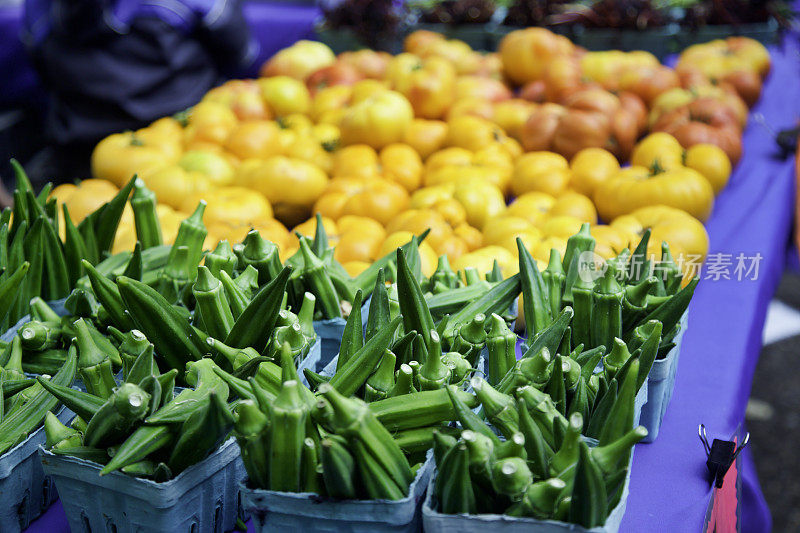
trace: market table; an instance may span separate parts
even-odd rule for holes
[[[753,373],[761,347],[761,336],[768,303],[782,273],[794,206],[794,163],[792,159],[778,160],[771,131],[793,126],[800,113],[800,50],[796,36],[791,36],[781,48],[772,48],[773,68],[760,101],[753,111],[762,115],[769,129],[752,119],[744,135],[744,155],[723,194],[719,198],[708,226],[712,245],[702,278],[707,278],[712,264],[732,279],[702,279],[690,309],[689,328],[684,339],[674,395],[656,443],[637,445],[634,459],[630,495],[621,531],[629,532],[652,531],[699,531],[711,493],[705,472],[705,457],[697,436],[698,423],[706,424],[710,437],[727,438],[743,421]],[[310,33],[313,8],[252,2],[246,6],[248,16],[262,44],[262,59],[272,50]],[[751,457],[745,451],[743,474],[743,532],[770,531],[770,516],[762,496]],[[64,532],[69,531],[59,501],[27,530],[33,532]],[[737,279],[737,258],[741,253],[751,267],[757,261],[757,277],[752,271]],[[293,23],[282,24],[272,17],[294,15]],[[0,36],[4,35],[0,15]]]
[[[245,74],[255,76],[260,65],[278,50],[291,44],[300,39],[313,37],[314,22],[320,15],[318,8],[312,5],[279,2],[245,1],[243,9],[246,18],[260,46],[258,57]],[[0,6],[0,71],[3,75],[3,83],[0,87],[0,104],[26,102],[42,93],[37,75],[30,62],[20,39],[23,17],[23,6]]]

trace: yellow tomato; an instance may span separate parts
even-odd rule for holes
[[[461,239],[466,244],[468,251],[473,251],[479,248],[483,245],[482,240],[482,233],[478,229],[473,227],[466,223],[463,223],[453,229],[454,235]]]
[[[619,229],[610,225],[593,225],[591,228],[591,234],[596,239],[595,252],[606,260],[616,256],[624,249],[631,246],[630,240],[628,232]]]
[[[260,74],[267,77],[281,75],[286,75],[298,80],[304,80],[315,71],[331,65],[337,60],[331,48],[320,42],[304,40],[300,40],[291,46],[283,49],[276,53],[262,68]]]
[[[226,140],[239,121],[233,111],[225,105],[209,101],[202,101],[191,109],[188,116],[188,125],[185,131],[186,139],[204,141],[220,145]]]
[[[178,162],[178,165],[189,172],[197,172],[203,174],[210,182],[214,186],[224,186],[232,183],[234,178],[234,169],[224,156],[211,152],[193,151],[185,153]]]
[[[548,237],[558,237],[563,239],[567,239],[579,231],[584,221],[574,217],[565,215],[555,216],[547,217],[540,227],[543,234]]]
[[[466,211],[462,205],[456,200],[450,197],[448,197],[433,204],[432,208],[442,216],[453,229],[466,221]]]
[[[485,273],[489,272],[493,269],[494,261],[497,261],[505,277],[512,275],[518,271],[518,262],[516,257],[508,250],[500,246],[485,246],[463,255],[456,260],[452,262],[452,268],[457,271],[470,267],[477,269],[479,273]]]
[[[380,171],[379,166],[379,158],[377,153],[371,146],[364,144],[354,144],[340,149],[335,152],[333,158],[333,162],[332,177],[373,177],[379,175]]]
[[[676,167],[662,172],[654,173],[644,167],[633,166],[621,170],[617,175],[596,190],[594,198],[595,204],[602,219],[607,221],[645,206],[662,204],[684,210],[702,221],[707,220],[713,206],[714,197],[713,190],[708,180],[695,170],[684,167]]]
[[[711,185],[716,195],[727,185],[731,172],[731,162],[727,155],[722,149],[715,145],[701,143],[693,146],[686,150],[685,157],[685,162],[686,166],[697,171],[705,177]]]
[[[337,85],[327,87],[317,92],[313,99],[310,109],[310,116],[319,123],[324,116],[333,112],[344,108],[350,100],[352,95],[352,87],[344,85]]]
[[[452,199],[455,184],[451,182],[440,185],[425,187],[419,189],[413,193],[410,199],[410,208],[428,208],[432,207],[441,201]]]
[[[382,224],[386,224],[404,210],[408,205],[409,199],[407,191],[399,185],[391,181],[379,178],[365,180],[359,190],[352,195],[348,196],[341,209],[341,215],[349,214],[375,218]]]
[[[186,212],[192,212],[201,200],[205,200],[207,204],[204,214],[204,220],[210,222],[223,222],[232,226],[249,225],[259,220],[272,218],[273,214],[269,203],[263,195],[251,189],[237,186],[218,187],[212,191],[194,194],[187,197],[182,204],[181,209]]]
[[[238,125],[232,130],[225,143],[226,149],[241,159],[254,158],[262,159],[280,153],[280,148],[278,144],[278,138],[280,129],[276,123],[272,121],[259,120],[243,122]]]
[[[189,216],[187,214],[173,209],[166,205],[158,204],[156,210],[162,232],[162,236],[164,244],[172,244],[174,241],[178,231],[181,222]]]
[[[424,159],[440,149],[443,145],[447,134],[447,123],[437,120],[428,120],[415,118],[407,128],[403,137],[403,142],[411,147]]]
[[[414,233],[410,231],[397,231],[399,232],[389,233],[382,243],[379,251],[378,256],[381,257],[393,252],[399,247],[411,241],[414,236]]]
[[[346,110],[341,123],[342,142],[347,145],[352,144],[367,144],[377,149],[402,140],[408,127],[413,119],[413,109],[407,99],[402,95],[393,91],[384,90],[376,93],[362,101],[355,104]]]
[[[532,191],[524,194],[516,198],[508,207],[505,214],[524,218],[531,223],[537,225],[542,221],[557,200],[552,196],[546,193],[536,191]]]
[[[602,148],[585,148],[576,154],[570,163],[572,175],[570,186],[578,192],[591,197],[598,185],[604,182],[619,172],[620,166],[615,156]]]
[[[517,141],[521,141],[523,128],[531,114],[537,105],[522,99],[511,99],[494,104],[492,120]]]
[[[341,133],[338,127],[332,124],[317,124],[312,127],[311,133],[315,140],[323,146],[328,151],[332,151],[339,145]]]
[[[92,174],[95,178],[107,180],[120,187],[129,181],[134,174],[146,172],[174,163],[178,158],[180,154],[169,154],[164,150],[162,145],[147,144],[131,131],[108,136],[99,142],[93,151],[91,158],[91,166]]]
[[[547,237],[541,241],[531,253],[540,263],[540,268],[545,267],[549,261],[552,249],[556,249],[563,259],[566,250],[567,238],[563,237]]]
[[[301,136],[310,136],[314,125],[312,121],[304,114],[296,112],[279,117],[276,122],[283,130],[290,130]]]
[[[399,231],[410,231],[416,234],[420,234],[426,230],[430,230],[425,242],[429,242],[433,248],[438,249],[441,243],[451,236],[452,232],[451,228],[442,215],[436,211],[429,209],[411,209],[400,214],[388,222],[386,226],[386,232],[391,233]]]
[[[448,131],[445,143],[448,146],[460,147],[474,152],[484,147],[505,137],[505,132],[491,121],[479,117],[467,115],[452,118],[448,123]]]
[[[297,225],[293,229],[293,233],[299,233],[304,236],[311,237],[315,236],[317,225],[317,221],[316,217],[312,217]],[[337,223],[333,220],[323,216],[322,219],[323,227],[327,235],[334,238],[338,237],[339,233],[339,229]]]
[[[468,224],[481,230],[487,221],[505,210],[505,200],[501,191],[493,185],[481,180],[461,180],[455,186],[453,198],[462,204],[466,212]]]
[[[661,242],[667,242],[674,251],[673,255],[682,252],[686,254],[699,255],[702,259],[708,251],[708,235],[701,222],[684,211],[663,205],[656,205],[634,210],[630,216],[640,222],[643,228],[652,228],[650,242],[652,247],[650,251],[660,258]],[[684,261],[688,261],[689,257],[684,257]]]
[[[353,84],[352,89],[351,104],[356,104],[385,91],[389,88],[385,81],[373,79],[365,79]]]
[[[317,166],[302,160],[279,156],[275,156],[265,159],[260,166],[252,170],[243,177],[243,185],[250,187],[264,194],[272,205],[276,218],[285,224],[291,226],[307,218],[310,214],[310,209],[319,196],[323,193],[328,183],[328,179],[325,173]]]
[[[597,213],[594,204],[590,198],[578,193],[568,191],[558,197],[548,213],[549,216],[556,216],[565,215],[574,217],[584,222],[595,224],[597,221]]]
[[[147,187],[155,193],[159,203],[178,209],[183,203],[185,198],[198,192],[207,192],[211,187],[211,183],[205,175],[198,172],[188,171],[177,165],[172,165],[152,171],[145,172],[140,175]]]
[[[516,240],[519,238],[527,250],[531,251],[538,245],[542,238],[542,234],[541,231],[534,227],[530,227],[515,233],[507,234],[500,240],[496,244],[510,251],[517,259],[519,255],[519,248]]]
[[[432,57],[424,60],[410,53],[401,53],[391,60],[387,69],[386,77],[392,87],[408,98],[414,110],[415,116],[430,119],[437,119],[443,116],[452,103],[455,95],[455,88],[456,72],[452,64],[442,58]]]
[[[646,167],[651,169],[655,164],[662,169],[667,169],[681,166],[683,157],[683,149],[678,141],[670,134],[663,132],[658,132],[650,134],[646,137],[635,146],[631,156],[631,165]]]
[[[449,147],[436,152],[429,157],[425,164],[425,170],[426,174],[431,173],[439,169],[450,166],[466,166],[471,164],[473,156],[473,152],[464,148],[456,147]]]
[[[386,235],[386,230],[376,219],[364,216],[345,215],[338,219],[336,223],[339,230],[340,234],[351,232],[355,232],[364,235],[378,236],[381,243]]]
[[[454,234],[439,243],[438,247],[434,247],[435,252],[439,255],[446,255],[450,260],[454,260],[458,258],[469,251],[467,245],[464,240]]]
[[[422,160],[415,150],[406,144],[389,144],[381,150],[379,158],[384,177],[399,184],[405,188],[408,192],[412,192],[419,188],[422,180]]]
[[[290,146],[286,150],[284,155],[288,157],[306,161],[317,166],[325,172],[330,173],[333,167],[333,156],[323,148],[321,144],[314,138],[307,136],[298,136]]]
[[[273,111],[275,115],[279,117],[295,113],[308,113],[311,106],[311,97],[306,86],[303,82],[288,76],[277,76],[269,78],[262,78],[258,80],[262,96]]]
[[[340,237],[335,249],[334,255],[335,259],[341,263],[346,263],[352,261],[360,261],[371,263],[379,257],[378,253],[380,249],[383,239],[380,235],[368,234],[361,234],[355,231],[344,232]]]
[[[566,190],[570,182],[571,174],[567,160],[561,155],[550,152],[529,152],[517,158],[511,183],[511,188],[516,197],[531,191],[543,192],[556,197]]]
[[[499,244],[509,235],[515,235],[524,231],[531,227],[531,223],[526,219],[520,217],[510,216],[500,216],[489,221],[484,227],[482,233],[484,246]]]

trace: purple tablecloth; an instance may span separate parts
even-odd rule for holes
[[[718,200],[708,227],[711,238],[711,254],[732,254],[731,280],[702,280],[690,310],[690,326],[685,336],[674,395],[656,443],[636,446],[630,494],[622,532],[699,531],[710,495],[705,473],[705,458],[697,436],[698,423],[706,424],[710,437],[728,437],[744,419],[744,411],[761,345],[761,336],[767,305],[783,270],[789,230],[792,223],[794,195],[793,161],[774,160],[774,141],[767,129],[752,120],[745,134],[745,153],[727,188]],[[800,72],[797,40],[793,38],[781,49],[773,49],[773,69],[756,112],[761,113],[774,131],[793,125],[800,114]],[[250,3],[246,12],[262,43],[262,59],[293,40],[310,34],[314,8]],[[750,455],[745,452],[743,474],[743,532],[754,533],[770,531],[770,519]],[[69,532],[59,501],[27,531],[38,533]],[[737,255],[761,256],[757,279],[738,281],[733,273]],[[6,54],[4,46],[0,46],[0,66]],[[4,35],[2,14],[0,10],[0,36]]]
[[[699,423],[705,423],[710,437],[728,438],[744,420],[744,413],[760,349],[767,306],[782,274],[794,209],[794,160],[774,160],[775,143],[771,133],[763,125],[751,120],[744,137],[744,154],[727,187],[718,199],[707,227],[710,235],[709,267],[713,254],[731,254],[730,280],[701,280],[690,308],[688,329],[684,338],[674,394],[657,440],[651,444],[637,446],[634,458],[629,501],[621,532],[656,531],[698,531],[711,495],[706,476],[705,457],[697,433]],[[762,114],[770,128],[777,131],[794,125],[800,115],[800,68],[796,35],[786,39],[784,49],[772,49],[773,69],[755,112]],[[761,493],[751,457],[746,453],[743,477],[743,531],[750,533],[768,532],[771,526],[769,512]],[[739,253],[748,258],[761,255],[757,280],[738,281],[733,274]]]
[[[245,15],[260,45],[259,55],[248,74],[255,76],[260,65],[278,50],[300,39],[313,37],[313,25],[320,13],[317,7],[310,5],[256,1],[249,1],[244,4]],[[38,78],[19,38],[22,22],[22,6],[17,6],[0,7],[0,71],[3,77],[3,82],[0,86],[0,104],[31,100],[32,96],[37,96],[41,94]]]

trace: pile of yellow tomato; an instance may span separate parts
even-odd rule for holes
[[[91,159],[94,179],[56,188],[52,193],[68,206],[76,222],[136,173],[157,194],[165,241],[173,239],[179,222],[204,198],[210,248],[218,240],[240,241],[252,226],[278,245],[284,258],[299,246],[293,232],[313,235],[318,211],[336,248],[336,257],[353,276],[379,257],[428,228],[431,232],[420,248],[425,272],[432,273],[438,256],[447,253],[454,268],[475,267],[487,271],[496,259],[507,275],[516,270],[518,236],[538,260],[546,263],[551,247],[562,248],[583,222],[591,222],[598,253],[606,258],[637,242],[645,228],[652,228],[654,248],[669,241],[674,255],[705,256],[709,242],[703,225],[741,152],[741,130],[769,66],[769,54],[755,41],[736,39],[689,48],[673,71],[645,52],[586,52],[546,30],[534,27],[509,34],[497,53],[478,53],[463,43],[421,30],[406,38],[405,52],[396,56],[368,50],[335,55],[323,43],[302,41],[277,53],[263,68],[259,80],[233,80],[209,91],[199,104],[178,116],[163,118],[140,130],[111,135],[98,144]],[[126,212],[114,249],[131,249],[136,238],[131,216]],[[723,68],[714,61],[726,57]]]

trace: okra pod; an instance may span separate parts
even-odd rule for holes
[[[157,200],[155,193],[147,188],[144,181],[137,178],[134,183],[134,190],[130,200],[130,204],[133,212],[137,241],[140,242],[143,249],[159,246],[163,244],[161,228],[156,209]]]
[[[126,313],[126,306],[122,298],[118,286],[102,274],[87,260],[82,260],[81,263],[91,284],[91,287],[97,299],[109,315],[114,325],[124,331],[129,331],[135,327],[130,315]]]
[[[52,395],[67,408],[76,413],[77,416],[85,420],[90,420],[99,410],[104,405],[105,400],[99,397],[73,389],[67,386],[56,385],[52,380],[46,380],[40,376],[36,378],[43,388]]]
[[[639,359],[633,359],[629,366],[620,386],[618,394],[606,417],[598,436],[600,446],[606,445],[620,438],[633,428],[634,412],[634,407],[639,369]]]
[[[300,391],[301,385],[295,381],[288,381],[283,383],[282,389],[273,403],[270,413],[271,419],[271,433],[269,459],[269,485],[271,490],[290,492],[299,492],[301,480],[302,446],[305,435],[306,418],[308,417],[308,409]]]
[[[115,443],[129,432],[137,422],[142,421],[148,412],[151,396],[138,386],[131,383],[124,383],[118,388],[113,393],[89,421],[84,437],[84,445],[91,447],[106,447]]]
[[[356,476],[355,463],[352,455],[346,447],[336,439],[326,438],[320,442],[321,449],[320,454],[324,484],[329,496],[338,499],[355,499],[357,495],[354,481]]]
[[[517,336],[509,329],[504,319],[496,314],[492,314],[488,333],[486,339],[486,344],[488,355],[487,359],[488,379],[490,384],[497,385],[516,364],[516,352],[515,354]]]
[[[220,281],[213,276],[207,267],[199,266],[197,278],[192,288],[192,292],[195,298],[196,304],[195,312],[199,313],[206,332],[213,338],[225,338],[233,327],[234,319]]]
[[[427,356],[421,366],[417,378],[420,390],[434,390],[444,387],[450,383],[451,377],[450,369],[441,361],[442,356],[441,341],[439,335],[434,329],[429,332],[429,347]],[[422,342],[422,337],[418,335],[419,342]]]
[[[570,505],[569,510],[569,520],[588,529],[603,525],[607,516],[607,494],[601,471],[592,459],[588,446],[584,443],[580,443]]]
[[[527,335],[531,337],[543,330],[553,321],[550,312],[550,303],[546,285],[534,260],[520,238],[517,238],[517,245],[519,256],[519,276],[523,300],[523,306]]]
[[[141,426],[132,433],[120,446],[112,458],[98,474],[102,476],[120,469],[128,465],[133,464],[166,447],[175,439],[172,428],[166,425],[158,425],[156,426]]]
[[[391,351],[387,349],[382,356],[377,368],[373,374],[368,378],[365,387],[364,399],[368,402],[371,402],[386,398],[389,392],[395,384],[394,372],[396,361],[396,357]]]
[[[397,248],[397,284],[398,300],[403,320],[403,325],[406,332],[415,330],[422,336],[429,354],[432,348],[431,332],[436,327],[427,305],[417,278],[409,267],[405,254],[401,248]]]
[[[401,500],[406,494],[408,489],[407,485],[398,484],[383,467],[380,461],[375,457],[361,440],[355,439],[351,444],[354,454],[356,465],[364,492],[363,494],[367,499],[378,500]]]
[[[234,419],[224,399],[211,390],[208,399],[203,408],[197,410],[185,421],[181,427],[179,436],[167,463],[172,473],[178,473],[203,460],[218,447],[228,436],[234,424]]]
[[[268,458],[269,444],[269,419],[259,408],[253,400],[241,400],[235,409],[236,413],[234,428],[234,432],[240,447],[243,462],[251,484],[258,488],[269,489],[269,462]]]
[[[438,464],[438,471],[434,487],[435,493],[440,505],[440,512],[447,514],[473,514],[477,511],[476,500],[470,476],[469,465],[470,454],[465,443],[456,444],[443,458],[442,462]]]
[[[225,344],[238,348],[252,347],[261,353],[266,346],[277,318],[286,284],[291,272],[290,268],[284,268],[280,273],[266,285],[261,288],[237,319],[225,340]]]
[[[358,290],[354,298],[352,311],[348,317],[344,327],[336,368],[337,372],[342,369],[354,354],[363,347],[364,343],[361,312],[362,294],[361,290]]]

